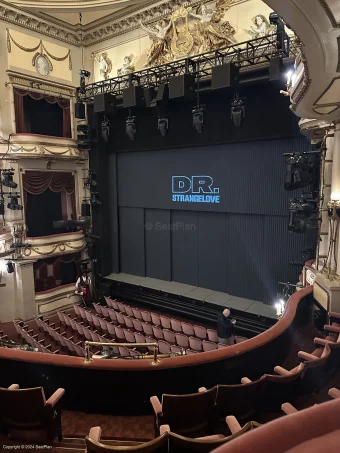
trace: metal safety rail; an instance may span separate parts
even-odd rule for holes
[[[110,347],[133,347],[131,348],[138,347],[153,347],[154,351],[153,355],[143,354],[139,356],[129,357],[129,359],[135,359],[139,360],[148,359],[153,359],[152,365],[156,365],[160,363],[159,359],[185,355],[184,348],[180,353],[163,354],[159,354],[158,343],[119,343],[99,342],[85,341],[85,358],[84,363],[90,363],[93,359],[91,358],[91,354],[90,350],[91,346]],[[124,359],[124,357],[114,357],[119,358]]]
[[[81,101],[88,102],[93,100],[94,96],[105,93],[109,93],[117,96],[122,94],[123,90],[132,85],[139,85],[145,88],[150,87],[156,87],[163,83],[167,83],[170,77],[185,74],[190,74],[194,76],[196,81],[211,76],[212,68],[228,63],[233,63],[241,68],[252,67],[268,62],[273,57],[294,58],[296,53],[295,47],[291,50],[290,39],[286,34],[281,40],[282,44],[281,48],[277,47],[278,35],[275,33],[270,35],[231,45],[225,48],[211,52],[207,52],[202,54],[177,60],[166,64],[137,71],[131,74],[117,77],[86,85],[85,91],[80,88],[77,89],[77,98]]]

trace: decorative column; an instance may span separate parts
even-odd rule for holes
[[[340,121],[336,121],[334,124],[334,136],[333,157],[332,174],[331,197],[331,201],[335,202],[337,209],[338,213],[340,210]],[[340,249],[339,245],[340,237],[340,229],[339,227],[337,234],[335,246],[335,255],[337,258],[336,269],[336,273],[340,278]]]
[[[33,319],[32,318],[37,315],[37,311],[35,297],[34,277],[33,268],[33,261],[26,261],[18,261],[15,263],[16,285],[16,299],[15,316],[25,320]]]

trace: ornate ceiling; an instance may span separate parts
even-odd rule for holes
[[[135,5],[142,4],[146,0],[75,0],[71,1],[67,0],[7,0],[7,3],[34,13],[41,13],[47,17],[52,17],[70,24],[74,25],[79,23],[79,13],[82,13],[82,21],[85,26],[99,19],[104,18],[113,13]]]

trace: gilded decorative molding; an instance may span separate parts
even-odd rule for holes
[[[80,46],[81,44],[79,29],[69,24],[64,23],[60,21],[54,21],[53,18],[47,18],[35,13],[33,14],[22,8],[16,7],[11,4],[1,0],[0,5],[0,20],[7,22],[52,38],[76,46]]]
[[[75,88],[70,86],[52,82],[48,82],[37,77],[33,77],[24,75],[13,71],[7,70],[7,74],[9,78],[9,83],[14,86],[23,87],[30,89],[39,90],[44,92],[48,92],[55,95],[63,96],[71,98],[75,97]]]
[[[290,108],[294,113],[297,107],[303,99],[311,85],[312,81],[310,78],[309,69],[306,57],[303,50],[303,45],[300,41],[299,43],[297,43],[298,50],[296,58],[299,60],[299,64],[303,64],[304,68],[304,72],[301,80],[298,86],[294,91],[294,92],[291,96],[291,104]]]
[[[57,146],[51,149],[49,149],[42,145],[36,146],[32,148],[28,148],[24,146],[17,147],[16,145],[11,145],[9,149],[8,156],[19,155],[15,157],[31,157],[29,158],[35,157],[37,158],[53,156],[54,157],[68,158],[72,158],[81,159],[81,152],[77,148],[73,148]]]
[[[75,253],[85,249],[86,247],[86,242],[83,233],[74,233],[74,236],[78,236],[71,239],[68,235],[60,234],[57,240],[55,236],[51,242],[47,237],[45,242],[42,238],[38,238],[43,242],[38,242],[33,238],[26,238],[24,243],[30,244],[30,247],[25,248],[22,254],[24,258],[29,259],[40,259],[62,254],[66,254]]]

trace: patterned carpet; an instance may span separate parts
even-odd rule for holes
[[[95,414],[89,414],[81,412],[70,411],[64,410],[62,413],[62,421],[63,437],[84,437],[88,434],[91,427],[98,426],[102,427],[102,437],[105,438],[140,440],[149,440],[154,438],[154,420],[153,416],[115,416]]]

